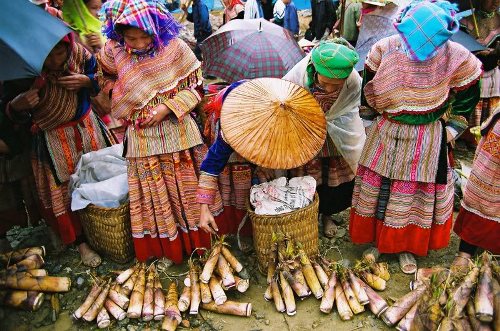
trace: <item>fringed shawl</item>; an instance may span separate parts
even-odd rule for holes
[[[175,95],[180,89],[187,88],[200,82],[199,72],[200,64],[188,46],[181,40],[177,38],[171,41],[167,47],[163,48],[153,57],[147,57],[137,61],[119,43],[110,39],[98,55],[100,85],[106,91],[112,90],[112,113],[115,118],[131,120],[137,119],[141,110],[148,105],[153,106]]]

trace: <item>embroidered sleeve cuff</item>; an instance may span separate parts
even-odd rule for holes
[[[207,204],[209,205],[214,204],[216,196],[218,189],[218,177],[202,172],[200,176],[196,196],[198,203]]]
[[[182,119],[186,114],[192,111],[201,100],[201,96],[196,90],[192,89],[186,89],[180,91],[171,99],[164,101],[165,105],[175,114],[178,119]]]

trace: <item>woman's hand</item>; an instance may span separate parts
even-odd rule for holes
[[[77,91],[82,88],[88,88],[92,87],[90,78],[88,76],[81,74],[74,73],[70,73],[69,75],[61,77],[56,81],[58,85],[63,87],[68,90],[73,91]]]
[[[209,233],[216,234],[216,231],[218,231],[218,228],[214,218],[207,204],[201,204],[200,207],[201,207],[200,218],[198,226],[206,232]]]
[[[142,122],[141,127],[151,127],[159,124],[167,115],[171,113],[171,111],[166,105],[162,104],[160,104],[151,110],[151,116]]]
[[[90,34],[85,35],[86,43],[89,47],[95,50],[101,49],[103,45],[101,39],[98,34],[94,33]]]
[[[9,104],[11,108],[15,111],[23,111],[27,110],[32,109],[37,106],[40,100],[38,93],[40,91],[37,89],[32,89],[27,91],[20,94],[12,100]]]

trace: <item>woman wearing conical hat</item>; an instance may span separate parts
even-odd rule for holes
[[[354,243],[373,243],[380,253],[399,253],[400,267],[404,273],[413,273],[418,269],[413,255],[426,256],[429,250],[441,249],[448,245],[452,223],[454,186],[451,177],[451,169],[447,155],[447,143],[453,141],[467,126],[466,119],[474,108],[479,98],[479,80],[482,72],[480,61],[462,46],[449,40],[459,27],[454,15],[456,7],[446,1],[414,1],[404,9],[395,24],[398,34],[380,40],[372,47],[365,64],[363,102],[379,114],[369,129],[356,176],[350,220],[350,235]]]
[[[305,165],[290,171],[293,176],[312,175],[319,184],[318,191],[320,198],[320,211],[323,215],[326,234],[330,236],[335,235],[336,228],[331,215],[350,207],[354,175],[365,138],[364,129],[358,111],[361,89],[361,77],[352,69],[358,58],[356,52],[341,44],[333,42],[324,42],[319,45],[304,59],[295,66],[283,79],[301,86],[310,91],[324,113],[326,118],[327,128],[326,141],[319,152],[314,151]],[[217,229],[217,224],[208,210],[217,188],[217,177],[234,149],[222,139],[218,139],[217,143],[212,146],[202,165],[202,173],[198,190],[198,200],[202,205],[202,212],[200,226],[210,232],[210,226]],[[263,148],[258,150],[255,154],[265,154],[270,152]],[[324,164],[327,170],[321,171]]]

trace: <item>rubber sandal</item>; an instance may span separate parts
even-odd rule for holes
[[[401,271],[406,274],[414,274],[417,270],[417,263],[415,257],[410,253],[400,253],[399,256],[399,263]]]

